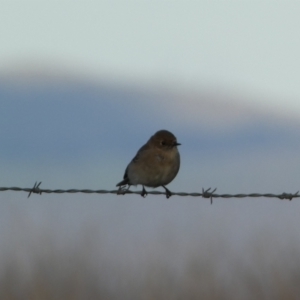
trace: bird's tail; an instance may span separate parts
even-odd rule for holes
[[[125,179],[118,183],[116,186],[123,186],[129,184],[129,180],[130,179],[126,178]]]

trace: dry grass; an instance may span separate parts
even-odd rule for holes
[[[59,250],[50,243],[46,247],[48,251],[38,251],[31,256],[25,255],[22,259],[11,253],[4,255],[5,259],[2,263],[0,286],[0,299],[14,300],[21,299],[41,300],[60,299],[140,299],[144,300],[157,299],[206,299],[210,300],[231,299],[269,299],[276,300],[299,299],[300,291],[300,254],[291,246],[290,251],[269,258],[267,247],[263,252],[259,251],[260,247],[253,247],[250,258],[246,259],[242,255],[237,257],[224,254],[224,259],[227,263],[226,266],[220,267],[220,254],[214,254],[209,252],[202,254],[195,252],[185,258],[186,262],[179,268],[165,262],[161,257],[156,259],[155,255],[147,262],[135,265],[127,264],[113,259],[109,259],[100,253],[97,257],[91,254],[86,247],[65,248]]]

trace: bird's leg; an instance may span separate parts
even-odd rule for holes
[[[168,198],[172,196],[172,194],[170,190],[168,189],[163,185],[161,186],[165,189],[166,193],[166,198]]]
[[[148,194],[143,185],[143,189],[141,195],[141,196],[145,198],[147,195]]]

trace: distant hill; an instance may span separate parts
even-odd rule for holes
[[[213,91],[193,92],[153,86],[144,87],[91,80],[57,72],[37,71],[27,72],[23,71],[0,75],[0,97],[1,101],[0,120],[1,157],[30,159],[41,157],[46,158],[57,156],[66,159],[72,155],[76,157],[88,153],[102,153],[119,151],[122,144],[122,151],[131,151],[138,148],[156,130],[165,128],[174,132],[182,143],[189,145],[188,151],[201,151],[202,153],[239,151],[251,147],[278,147],[298,144],[299,138],[298,123],[289,121],[280,116],[268,113],[254,106],[250,107],[240,103],[237,96]]]

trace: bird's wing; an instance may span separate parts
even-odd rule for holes
[[[131,162],[135,162],[134,163],[138,162],[139,159],[143,152],[149,148],[148,144],[143,145],[141,148],[140,148],[135,156],[132,160]],[[125,173],[126,175],[126,170]]]
[[[138,162],[140,157],[143,152],[149,148],[150,147],[146,144],[139,149],[137,153],[134,157],[130,163],[136,163]],[[128,165],[124,173],[123,180],[116,185],[117,186],[121,186],[129,184],[130,186],[130,182],[128,176]]]

